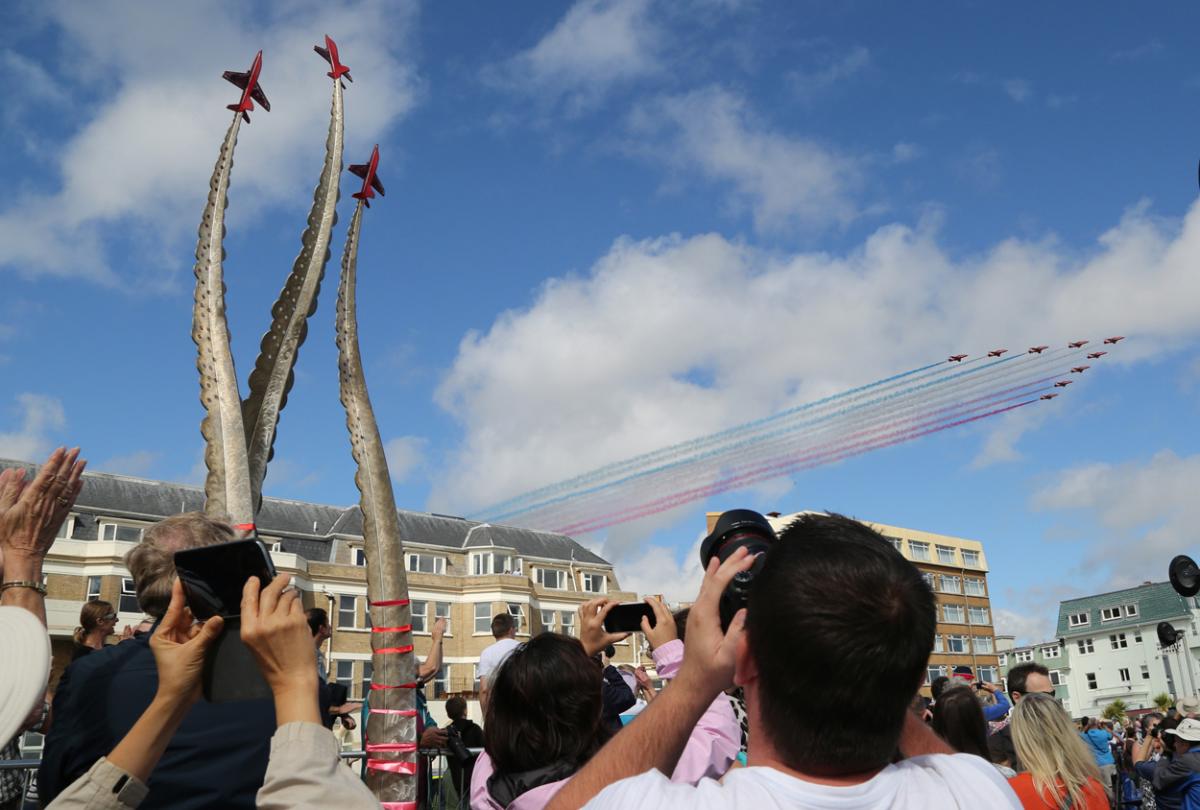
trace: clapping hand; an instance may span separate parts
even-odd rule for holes
[[[0,561],[7,557],[10,561],[29,560],[40,563],[52,544],[59,528],[67,516],[82,487],[81,477],[87,462],[78,459],[79,447],[68,451],[60,447],[52,453],[31,482],[26,482],[24,469],[10,468],[0,472]]]

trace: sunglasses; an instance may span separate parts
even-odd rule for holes
[[[110,613],[101,617],[102,620],[110,621],[111,620],[116,620],[118,617],[116,613]]]

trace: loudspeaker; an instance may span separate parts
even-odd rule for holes
[[[1174,558],[1169,565],[1169,579],[1175,591],[1181,595],[1187,597],[1195,596],[1200,590],[1200,570],[1195,561],[1185,555],[1179,555]]]
[[[1157,634],[1160,644],[1165,647],[1173,646],[1178,640],[1179,636],[1178,631],[1168,622],[1164,621],[1157,624]]]

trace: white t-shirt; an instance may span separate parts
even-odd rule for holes
[[[730,770],[722,783],[705,778],[696,786],[673,783],[656,770],[616,782],[602,791],[585,806],[594,810],[615,808],[684,808],[688,810],[708,810],[712,808],[752,808],[758,810],[801,808],[808,810],[974,810],[1021,808],[1020,800],[991,764],[971,754],[921,756],[888,766],[869,781],[851,786],[829,786],[806,782],[768,767],[752,767]]]
[[[481,652],[479,664],[479,678],[490,680],[495,672],[519,644],[514,638],[503,638],[490,645]]]

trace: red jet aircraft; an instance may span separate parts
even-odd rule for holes
[[[1058,394],[1052,393],[1050,394],[1045,394],[1040,397],[1041,400],[1050,400],[1058,396]]]
[[[1049,347],[1044,345],[1040,346],[1031,347],[1028,351],[1029,354],[1040,354]]]
[[[1068,348],[1080,348],[1089,342],[1088,340],[1081,340],[1068,343]]]
[[[337,80],[344,76],[346,80],[352,82],[353,80],[349,72],[349,67],[340,63],[336,44],[328,35],[324,35],[325,47],[314,46],[314,51],[330,63],[333,69],[326,75],[333,79]]]
[[[250,122],[248,111],[253,110],[255,100],[261,105],[264,111],[270,111],[270,104],[258,82],[262,66],[262,51],[260,50],[254,59],[248,72],[240,73],[225,70],[222,77],[243,90],[242,96],[237,104],[227,105],[227,108],[242,115],[246,123]]]
[[[1064,388],[1072,384],[1074,382],[1070,380],[1062,380],[1064,381],[1059,381],[1054,384],[1054,387],[1059,388]]]
[[[1114,345],[1121,340],[1123,340],[1125,336],[1115,336],[1107,338],[1102,342],[1105,344],[1110,344]]]
[[[1071,373],[1082,373],[1086,370],[1090,368],[1090,366],[1085,365],[1083,366],[1076,366],[1071,369]]]
[[[952,355],[949,357],[947,362],[960,362],[969,356],[965,354],[959,354],[957,355]]]
[[[369,199],[374,198],[376,190],[381,196],[385,194],[383,185],[376,174],[379,157],[378,145],[375,145],[368,164],[357,164],[348,166],[348,170],[357,176],[363,178],[363,185],[360,191],[352,195],[353,198],[363,200],[366,206],[370,207]]]
[[[1004,354],[1009,350],[1006,349],[996,349],[988,352],[988,357],[999,357]]]
[[[1109,352],[1103,351],[1098,351],[1087,354],[1087,359],[1098,359],[1103,356]]]

